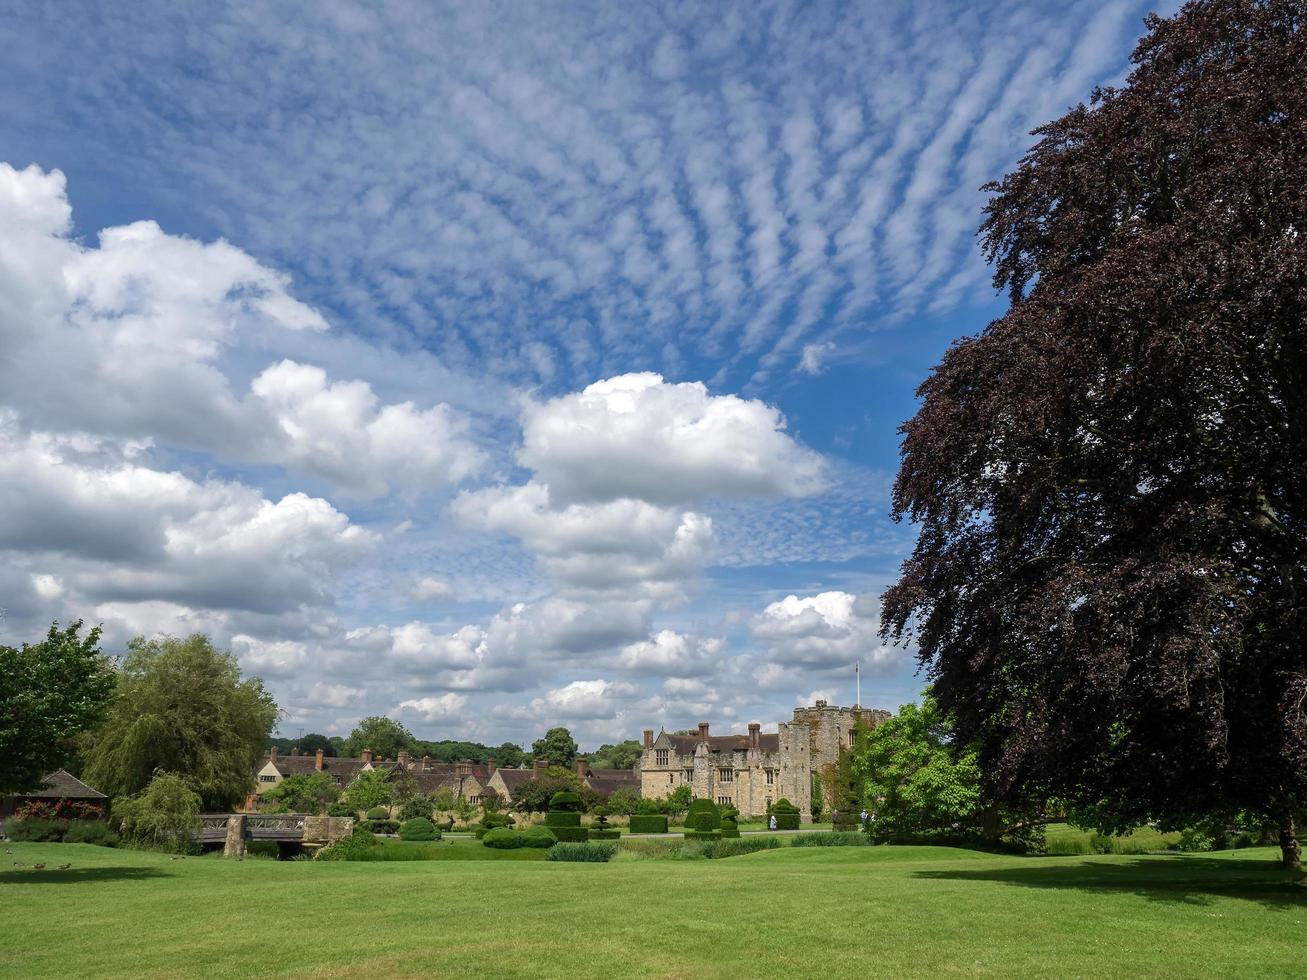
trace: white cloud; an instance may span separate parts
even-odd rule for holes
[[[518,458],[536,474],[558,504],[631,498],[659,505],[681,505],[707,497],[771,497],[805,495],[821,488],[822,459],[784,433],[785,421],[777,410],[762,402],[729,395],[712,396],[702,383],[668,383],[655,373],[623,375],[589,385],[583,391],[527,407],[524,417],[524,442]]]
[[[573,681],[561,687],[547,691],[542,698],[533,699],[531,703],[532,713],[537,717],[550,720],[585,720],[611,718],[622,703],[637,695],[638,691],[631,683],[597,679]]]
[[[859,597],[840,590],[804,597],[792,594],[768,606],[750,621],[750,633],[772,662],[780,668],[799,667],[827,670],[861,663],[865,672],[884,671],[896,666],[899,660],[895,649],[880,642],[877,632],[879,628],[878,605],[873,596]]]
[[[0,161],[0,368],[10,377],[42,378],[42,384],[10,387],[3,398],[35,427],[162,443],[213,452],[236,463],[272,462],[324,479],[352,493],[377,496],[391,486],[420,490],[459,482],[483,466],[485,454],[469,440],[467,421],[444,403],[424,409],[409,401],[384,405],[366,381],[330,381],[323,369],[287,360],[268,366],[253,382],[248,395],[238,396],[221,366],[233,359],[256,357],[268,334],[326,331],[326,320],[289,294],[289,280],[223,240],[209,244],[165,233],[151,220],[101,231],[98,247],[84,247],[72,238],[63,175],[33,167],[20,171]]]
[[[453,693],[447,693],[442,695],[406,700],[399,703],[394,711],[399,715],[409,714],[416,715],[428,723],[459,717],[469,701],[465,695]]]
[[[427,576],[420,579],[411,586],[408,594],[412,599],[422,602],[448,602],[456,599],[456,591],[450,583],[444,579]]]
[[[651,639],[631,644],[623,648],[617,660],[618,666],[633,672],[666,676],[713,672],[718,665],[725,645],[721,638],[697,639],[665,629],[660,631]]]

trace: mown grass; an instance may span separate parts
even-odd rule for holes
[[[766,977],[816,974],[826,977],[978,975],[1132,977],[1302,975],[1307,893],[1299,877],[1277,869],[1271,848],[1207,855],[1012,857],[938,847],[783,848],[721,861],[642,861],[606,864],[449,860],[366,863],[188,860],[84,845],[14,844],[0,875],[0,974],[29,978],[86,976],[513,977]]]

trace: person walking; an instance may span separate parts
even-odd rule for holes
[[[769,829],[773,831],[777,830],[777,821],[774,814],[769,817]]]

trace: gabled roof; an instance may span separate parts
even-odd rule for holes
[[[638,773],[632,770],[622,769],[591,769],[584,783],[596,793],[605,798],[618,789],[625,788],[639,790],[641,783],[641,779]]]
[[[108,799],[106,795],[92,788],[67,772],[61,769],[47,775],[44,779],[44,785],[40,789],[14,795],[26,798],[71,799]]]
[[[259,769],[271,763],[284,778],[293,775],[312,773],[316,770],[316,758],[312,755],[286,756],[279,755],[275,760],[265,757]],[[322,771],[332,777],[340,777],[341,781],[346,784],[354,779],[357,774],[366,764],[362,758],[336,757],[324,757]]]
[[[498,769],[497,773],[501,778],[505,786],[511,791],[520,786],[534,777],[534,771],[530,769]]]
[[[747,751],[749,738],[745,735],[729,735],[727,736],[710,736],[707,740],[710,752],[720,752]],[[679,755],[693,755],[701,741],[698,735],[683,736],[679,735],[665,735]],[[779,752],[779,735],[775,733],[759,735],[759,748],[765,752]]]

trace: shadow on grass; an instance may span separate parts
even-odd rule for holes
[[[1032,862],[1029,866],[982,869],[925,870],[914,873],[919,878],[946,880],[995,882],[1033,888],[1068,889],[1089,892],[1131,892],[1152,901],[1200,905],[1210,904],[1214,898],[1234,898],[1282,909],[1307,907],[1307,891],[1301,875],[1281,869],[1271,861],[1159,856],[1114,862],[1085,861],[1078,864],[1048,864]]]
[[[69,884],[107,881],[140,880],[173,877],[172,873],[150,867],[132,867],[102,866],[100,867],[59,869],[55,868],[35,869],[30,867],[13,869],[0,872],[0,884],[7,885],[38,884]]]

